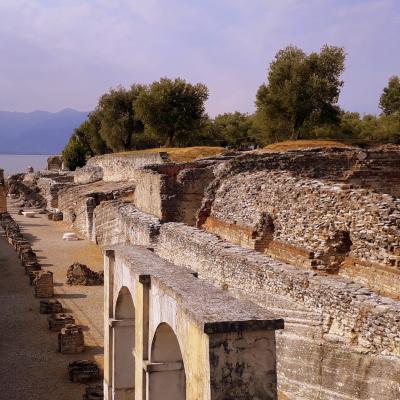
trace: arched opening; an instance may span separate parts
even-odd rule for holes
[[[156,330],[152,344],[151,351],[151,369],[148,371],[149,375],[148,383],[149,381],[149,400],[186,400],[186,378],[183,360],[179,344],[176,335],[170,326],[165,323],[161,323]]]
[[[115,319],[113,323],[113,400],[134,400],[135,396],[134,390],[135,376],[135,361],[134,357],[135,335],[135,309],[132,297],[130,292],[126,287],[122,287],[118,296],[115,309]]]

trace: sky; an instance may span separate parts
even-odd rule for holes
[[[207,111],[211,116],[225,112],[253,112],[256,90],[267,78],[268,66],[277,51],[292,43],[307,52],[318,51],[325,44],[343,46],[347,54],[344,84],[339,103],[344,109],[364,113],[378,113],[379,97],[390,76],[400,74],[400,0],[0,0],[0,110],[23,111],[41,110],[58,111],[68,107],[87,112],[94,108],[100,95],[118,85],[129,86],[133,83],[149,83],[164,76],[172,78],[181,77],[193,83],[202,82],[210,89]]]

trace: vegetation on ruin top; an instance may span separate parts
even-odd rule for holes
[[[262,152],[267,151],[287,151],[300,149],[322,147],[352,147],[351,145],[342,141],[330,140],[288,140],[285,141],[274,143],[266,146],[260,150],[258,150]]]
[[[188,162],[196,159],[215,156],[221,154],[225,149],[221,147],[195,146],[193,147],[186,147],[180,148],[168,147],[154,148],[142,150],[135,150],[124,152],[116,153],[119,155],[125,155],[142,153],[163,152],[167,153],[170,161],[177,162]]]

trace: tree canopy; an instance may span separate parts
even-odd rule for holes
[[[221,145],[236,147],[244,146],[255,143],[255,141],[251,134],[252,122],[251,117],[247,114],[241,113],[236,111],[236,112],[217,115],[214,120],[214,133]]]
[[[325,45],[318,54],[314,52],[308,55],[302,50],[294,46],[289,46],[278,52],[269,68],[267,83],[260,86],[256,96],[257,113],[261,114],[258,119],[266,121],[266,134],[274,138],[285,139],[289,137],[293,139],[300,138],[302,131],[315,124],[334,123],[339,122],[340,110],[337,103],[343,81],[339,79],[344,69],[345,54],[343,48]]]
[[[193,85],[180,78],[173,80],[166,78],[161,78],[160,81],[155,82],[141,92],[134,103],[134,107],[138,117],[146,124],[146,129],[152,132],[162,139],[166,146],[186,145],[191,142],[193,135],[200,130],[205,110],[204,104],[208,97],[208,90],[206,86],[200,83]]]
[[[384,88],[381,96],[379,105],[385,115],[398,114],[400,117],[400,76],[393,76],[389,78],[388,86]]]
[[[81,167],[85,165],[86,161],[87,150],[82,142],[74,135],[73,135],[62,152],[62,156],[66,167],[70,170],[74,170],[78,167]]]
[[[132,149],[134,136],[143,132],[144,126],[142,122],[137,116],[134,104],[140,93],[146,89],[144,85],[135,84],[128,90],[122,87],[116,89],[112,89],[101,97],[95,111],[100,124],[100,128],[99,132],[101,137],[109,148],[113,151],[124,151]]]

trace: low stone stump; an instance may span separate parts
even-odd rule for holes
[[[68,324],[63,328],[62,328],[58,335],[58,351],[64,354],[76,354],[84,352],[84,336],[81,327],[77,325],[73,324]]]
[[[12,240],[12,244],[17,253],[19,253],[20,249],[30,247],[30,243],[21,235],[21,236],[16,238]]]
[[[53,273],[50,271],[37,271],[37,274],[33,282],[33,283],[35,287],[35,297],[40,298],[44,298],[53,297],[54,295],[53,277]]]
[[[23,251],[22,251],[20,256],[22,263],[24,266],[28,264],[37,263],[37,257],[35,252],[31,249],[27,249]]]
[[[41,272],[41,267],[39,264],[35,263],[34,264],[30,264],[25,266],[25,271],[28,276],[29,280],[29,283],[31,286],[34,285],[34,282],[39,273],[40,270]]]
[[[90,386],[86,388],[82,400],[99,400],[104,398],[104,394],[103,385],[97,385],[93,386]]]
[[[54,332],[58,332],[67,325],[70,324],[75,324],[75,320],[73,316],[71,314],[63,313],[56,313],[48,317],[48,329]]]
[[[47,300],[42,300],[40,301],[40,305],[39,312],[42,314],[57,314],[62,313],[62,305],[58,300],[54,299],[45,299]]]
[[[68,366],[69,382],[75,382],[84,383],[91,382],[99,380],[100,375],[98,366],[95,362],[87,360],[79,360],[71,363]]]
[[[78,262],[76,262],[70,266],[67,271],[67,284],[72,285],[82,285],[86,286],[99,285],[104,285],[104,272],[96,272],[92,270],[85,265]]]

